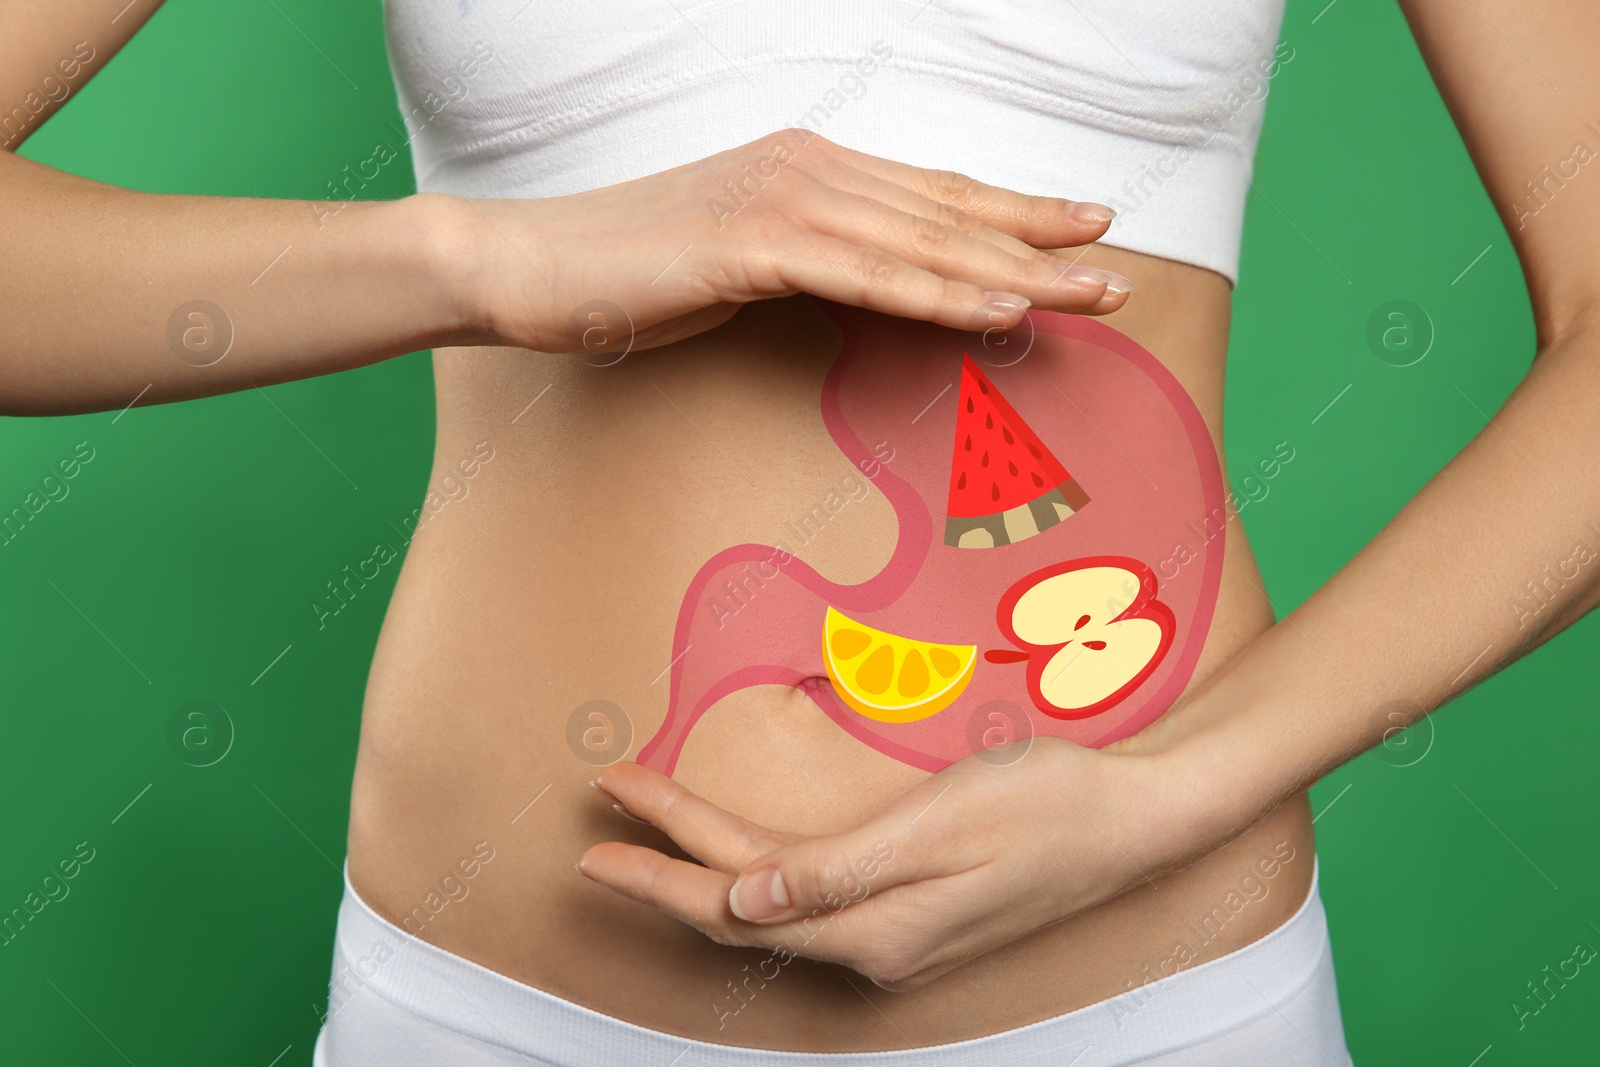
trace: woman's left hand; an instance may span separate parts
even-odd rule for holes
[[[595,784],[629,812],[661,829],[701,865],[635,845],[607,841],[587,850],[578,867],[583,875],[684,922],[721,944],[758,947],[844,964],[889,990],[917,989],[962,963],[1144,883],[1193,852],[1184,811],[1191,799],[1160,756],[1087,749],[1044,736],[964,759],[927,779],[852,831],[822,838],[777,832],[727,812],[657,772],[624,762],[601,771]]]

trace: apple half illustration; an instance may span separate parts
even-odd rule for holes
[[[1029,695],[1042,713],[1058,719],[1082,719],[1103,712],[1131,694],[1156,668],[1174,641],[1175,621],[1171,609],[1157,598],[1156,576],[1147,565],[1125,556],[1098,556],[1062,562],[1029,574],[1008,588],[997,608],[998,628],[1019,650],[987,650],[983,656],[991,663],[1025,663]]]

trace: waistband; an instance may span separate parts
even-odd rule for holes
[[[402,1010],[453,1032],[560,1067],[611,1067],[618,1062],[675,1064],[679,1067],[896,1067],[969,1067],[972,1063],[1060,1064],[1063,1054],[1082,1050],[1074,1067],[1102,1067],[1139,1061],[1217,1037],[1275,1011],[1307,986],[1330,950],[1315,861],[1310,892],[1293,917],[1265,937],[1224,956],[1148,982],[1152,967],[1130,977],[1131,991],[1072,1012],[1023,1027],[961,1042],[889,1052],[824,1054],[758,1050],[686,1039],[618,1020],[507,977],[410,935],[374,912],[351,887],[346,867],[345,894],[339,910],[330,1020],[356,996],[377,995]]]

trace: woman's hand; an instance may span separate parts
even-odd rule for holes
[[[1055,738],[1036,738],[1018,759],[1018,746],[987,750],[928,778],[860,827],[832,837],[808,838],[772,831],[721,809],[654,771],[626,762],[603,769],[595,784],[631,814],[660,828],[703,866],[635,845],[608,841],[588,849],[578,867],[583,875],[689,924],[721,944],[767,948],[847,965],[888,990],[915,989],[978,955],[1091,907],[1170,869],[1193,850],[1183,810],[1189,795],[1159,757],[1089,750]]]
[[[559,352],[625,352],[683,339],[727,321],[746,302],[798,292],[963,329],[987,331],[1015,326],[1028,306],[1098,314],[1121,307],[1131,286],[1119,276],[1075,263],[1076,253],[1040,251],[1086,245],[1104,234],[1112,213],[1100,205],[1023,195],[857,153],[797,129],[668,172],[580,194],[543,199],[476,200],[431,193],[384,202],[316,203],[146,194],[89,181],[0,150],[0,199],[10,223],[0,230],[0,283],[29,296],[0,313],[0,414],[62,414],[212,395],[339,371],[425,348],[486,344]],[[83,301],[85,279],[92,279],[95,299]]]
[[[744,303],[798,292],[961,329],[1015,326],[1029,304],[1065,312],[1104,314],[1122,306],[1132,285],[1125,278],[1040,249],[1087,245],[1104,234],[1114,212],[1099,204],[1025,195],[981,184],[958,174],[920,169],[846,149],[806,130],[787,130],[674,170],[583,193],[541,200],[466,200],[458,218],[470,235],[464,293],[468,317],[491,342],[559,353],[653,347],[696,334],[728,320]]]

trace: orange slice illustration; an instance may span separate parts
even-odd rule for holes
[[[936,714],[958,698],[972,677],[977,659],[977,646],[941,644],[914,640],[866,626],[829,607],[826,615],[823,636],[825,667],[839,697],[861,715],[881,722],[900,723],[913,722]]]

